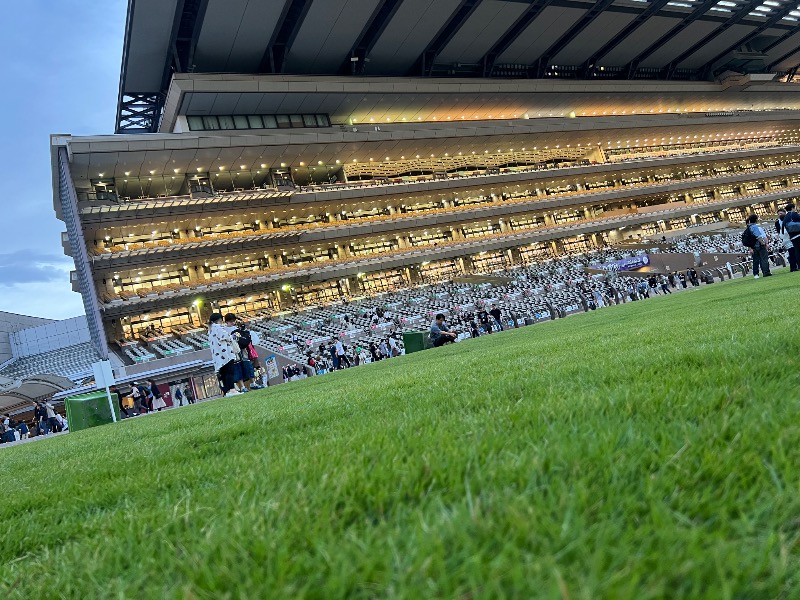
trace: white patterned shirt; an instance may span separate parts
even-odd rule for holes
[[[215,370],[218,371],[226,364],[236,359],[237,353],[236,345],[227,329],[217,322],[211,325],[209,333],[209,345]]]

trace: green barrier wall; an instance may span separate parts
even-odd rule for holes
[[[420,351],[432,347],[432,343],[430,341],[429,332],[425,331],[417,331],[413,332],[403,332],[403,343],[407,354]]]
[[[70,431],[76,431],[113,422],[105,390],[67,397],[64,402]],[[116,394],[111,394],[116,420],[120,419],[118,399]]]

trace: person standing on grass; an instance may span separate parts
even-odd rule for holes
[[[140,391],[135,381],[131,385],[131,394],[134,404],[134,413],[142,414],[145,412],[143,399]]]
[[[759,267],[765,277],[771,276],[768,258],[768,254],[769,248],[766,234],[762,227],[758,224],[758,216],[755,214],[751,214],[748,219],[748,223],[747,227],[756,239],[755,245],[752,248],[753,271],[755,279],[759,278]]]
[[[777,218],[774,225],[776,234],[779,236],[784,249],[788,254],[790,268],[790,272],[798,271],[798,264],[794,246],[792,242],[790,234],[786,231],[784,221],[787,212],[784,208],[777,210]]]
[[[152,396],[152,408],[160,412],[162,409],[167,407],[167,406],[157,385],[154,380],[148,380],[150,392]]]
[[[667,276],[662,275],[660,279],[660,285],[662,292],[663,290],[664,295],[673,293],[672,292],[669,288],[668,281],[666,277]]]
[[[48,427],[51,431],[55,431],[59,432],[61,429],[58,419],[56,417],[56,412],[54,407],[48,400],[43,403],[47,416],[47,423]]]
[[[339,370],[340,366],[340,362],[338,356],[335,343],[331,341],[328,351],[331,357],[331,361],[333,365],[333,370]]]
[[[456,342],[456,333],[450,332],[446,323],[444,314],[440,313],[436,315],[436,316],[430,327],[430,337],[434,347],[439,347],[445,344]]]
[[[223,316],[219,313],[214,313],[210,315],[209,343],[214,367],[219,379],[223,396],[234,396],[240,394],[235,389],[233,368],[237,353],[235,344],[229,332],[223,325]]]
[[[499,308],[494,304],[492,304],[491,309],[489,313],[497,324],[501,332],[504,330],[501,319],[501,312]]]
[[[794,203],[789,203],[786,207],[786,213],[783,220],[784,229],[793,247],[796,264],[796,268],[800,270],[800,231],[793,233],[798,227],[797,223],[800,223],[800,214],[796,213]]]
[[[194,404],[195,400],[194,393],[192,389],[191,384],[186,384],[183,394],[189,404]]]
[[[174,399],[178,401],[178,406],[182,407],[183,405],[183,398],[184,400],[183,394],[179,385],[177,385],[176,387],[175,385]]]
[[[673,272],[670,271],[667,277],[670,287],[674,289],[676,286],[675,276]]]
[[[487,334],[492,334],[492,327],[489,321],[490,317],[488,313],[482,306],[478,313],[478,319],[481,325]]]
[[[352,367],[350,361],[343,343],[341,339],[337,339],[335,343],[335,349],[336,355],[341,369]]]

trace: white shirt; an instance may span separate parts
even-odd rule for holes
[[[342,340],[337,340],[335,347],[337,356],[341,356],[345,354],[344,346],[343,345],[341,341]]]
[[[231,361],[235,360],[237,355],[237,349],[228,329],[218,323],[213,323],[209,331],[209,345],[212,355],[215,370],[218,370]]]

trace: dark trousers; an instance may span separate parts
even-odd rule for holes
[[[441,335],[440,337],[433,341],[433,347],[439,347],[446,344],[455,342],[455,338],[448,336]]]
[[[792,241],[793,246],[789,251],[789,262],[791,271],[800,270],[800,236],[793,238]]]
[[[230,361],[224,365],[219,369],[218,375],[221,382],[221,388],[223,395],[234,388],[234,361]]]
[[[771,275],[768,259],[768,253],[766,247],[759,243],[753,248],[753,275],[759,275],[759,268],[765,277]]]

